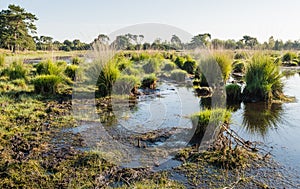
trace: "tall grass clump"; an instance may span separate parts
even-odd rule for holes
[[[176,68],[176,64],[169,60],[165,60],[164,62],[164,66],[162,70],[167,71],[171,71],[175,69]]]
[[[206,131],[208,124],[213,124],[214,127],[217,128],[221,126],[221,124],[226,123],[226,124],[229,123],[231,117],[231,113],[225,109],[219,108],[215,109],[206,109],[197,113],[196,113],[191,116],[191,120],[193,125],[193,127],[195,130],[194,134],[191,140],[190,141],[191,144],[194,144],[201,143],[201,141]]]
[[[0,65],[1,67],[4,66],[5,62],[5,55],[4,54],[0,54]]]
[[[56,75],[38,75],[40,76],[35,77],[32,82],[34,86],[34,89],[36,93],[47,94],[56,94],[57,92],[58,83],[59,85],[62,81],[62,78]]]
[[[10,80],[21,79],[26,79],[27,73],[28,75],[28,70],[25,66],[22,61],[16,61],[18,62],[13,62],[6,70],[5,72],[4,70],[4,72],[9,75],[8,76]]]
[[[245,60],[249,58],[249,57],[248,53],[244,52],[238,52],[234,55],[234,59],[244,59]]]
[[[78,65],[82,63],[84,61],[82,59],[77,56],[75,57],[73,57],[71,61],[72,64],[74,65]]]
[[[195,76],[196,78],[196,75],[200,82],[200,86],[203,87],[210,87],[219,85],[220,82],[224,82],[223,81],[221,70],[214,57],[210,56],[208,57],[202,58],[200,61],[199,67],[196,70]]]
[[[103,97],[107,96],[111,96],[112,88],[115,82],[120,75],[120,71],[117,66],[116,63],[117,62],[111,61],[106,64],[102,65],[101,66],[101,70],[96,84],[98,88],[99,95]]]
[[[142,88],[147,88],[154,89],[156,88],[156,84],[157,78],[155,75],[156,74],[149,74],[151,75],[146,75],[142,80]]]
[[[175,64],[180,68],[182,69],[185,61],[185,58],[180,56],[178,56],[175,60]]]
[[[116,80],[113,86],[113,94],[118,95],[126,95],[131,94],[132,91],[140,85],[140,80],[136,77],[132,75],[122,75]]]
[[[148,74],[157,72],[159,69],[160,64],[160,60],[156,58],[152,58],[148,60],[147,59],[146,65],[145,63],[142,67],[145,73]]]
[[[237,84],[228,84],[230,85],[226,85],[226,96],[227,102],[237,102],[237,103],[241,101],[242,97],[241,92],[241,86],[240,86]]]
[[[296,54],[297,53],[292,52],[288,52],[284,54],[281,60],[282,60],[282,63],[288,66],[297,66],[299,62],[298,58]]]
[[[187,75],[187,72],[183,70],[179,69],[174,69],[176,70],[171,71],[170,79],[171,77],[171,79],[176,81],[179,82],[184,82]]]
[[[182,69],[186,71],[186,72],[190,74],[194,74],[196,67],[196,61],[190,58],[188,58],[184,63],[182,67]]]
[[[42,62],[41,62],[36,65],[36,70],[38,75],[63,75],[65,70],[67,66],[67,63],[62,61],[58,62],[54,62],[51,60],[47,60]]]
[[[117,64],[119,70],[122,71],[126,69],[131,67],[132,63],[128,58],[121,56],[120,56],[116,58]]]
[[[147,52],[144,52],[140,53],[132,53],[131,56],[131,60],[137,62],[137,61],[141,61],[150,59],[150,54]]]
[[[232,67],[233,72],[238,73],[244,73],[245,71],[245,64],[246,64],[245,62],[240,60],[237,60],[233,62]]]
[[[282,75],[279,70],[279,67],[274,63],[270,57],[263,55],[257,54],[253,56],[251,61],[248,65],[246,70],[245,77],[246,86],[243,92],[244,101],[270,101],[276,99],[284,99],[285,97],[283,94],[283,88]]]
[[[80,75],[78,71],[79,71],[79,66],[77,65],[68,65],[65,70],[64,72],[67,77],[68,77],[73,81],[75,81],[78,77]]]
[[[214,57],[220,68],[222,73],[222,76],[225,83],[229,78],[230,74],[232,70],[232,61],[230,57],[225,53],[217,53],[219,54],[215,54]]]

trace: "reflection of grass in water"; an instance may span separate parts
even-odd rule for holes
[[[243,123],[243,125],[249,133],[258,133],[264,137],[267,133],[270,127],[275,129],[278,128],[278,123],[282,122],[283,110],[281,104],[275,104],[277,103],[269,104],[269,105],[265,103],[247,103],[244,108]]]

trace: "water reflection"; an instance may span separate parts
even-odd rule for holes
[[[278,128],[278,124],[282,123],[283,114],[283,110],[282,105],[277,103],[268,104],[261,102],[263,103],[245,103],[244,105],[243,122],[242,124],[250,134],[259,134],[263,137],[267,134],[269,129],[274,129]]]

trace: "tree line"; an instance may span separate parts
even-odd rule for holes
[[[227,39],[229,40],[212,39],[209,33],[200,34],[193,36],[190,42],[183,42],[178,36],[174,34],[169,41],[160,39],[158,38],[151,43],[147,42],[144,42],[144,36],[141,34],[132,34],[118,35],[112,42],[107,35],[101,34],[90,43],[81,42],[78,38],[72,41],[68,40],[61,42],[58,41],[49,36],[35,36],[37,28],[34,22],[39,19],[35,15],[16,5],[9,5],[7,10],[2,10],[0,13],[0,48],[9,49],[13,52],[20,50],[61,50],[65,51],[80,50],[85,50],[89,49],[97,42],[107,45],[109,45],[119,50],[146,50],[150,49],[159,50],[173,50],[194,49],[200,47],[205,47],[211,49],[233,49],[270,50],[300,50],[300,40],[289,40],[285,42],[278,39],[275,40],[273,36],[270,37],[267,42],[260,43],[256,38],[245,34],[240,40]]]

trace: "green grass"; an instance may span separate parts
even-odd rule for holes
[[[36,68],[37,74],[42,75],[63,75],[65,70],[67,66],[67,63],[62,61],[57,62],[53,62],[53,61],[49,59],[45,61],[43,61],[41,62],[36,65]]]
[[[119,77],[120,76],[120,72],[117,67],[115,62],[108,62],[107,64],[103,65],[98,78],[97,82],[96,86],[97,85],[99,91],[99,95],[103,97],[108,96],[110,96],[112,91],[112,88],[115,82]]]
[[[18,61],[14,61],[11,65],[2,72],[3,74],[8,76],[10,80],[21,79],[27,79],[28,71],[27,67],[22,63],[24,62]]]
[[[47,94],[56,94],[58,91],[58,85],[63,82],[62,78],[56,75],[40,75],[36,77],[35,77],[32,82],[34,86],[34,89],[36,93]]]
[[[206,109],[197,113],[193,114],[191,117],[192,122],[194,129],[195,127],[195,132],[190,142],[190,143],[194,144],[195,143],[200,143],[205,133],[208,124],[211,124],[216,128],[220,127],[222,123],[229,123],[231,116],[231,112],[225,109],[218,108],[216,109]]]
[[[222,73],[222,76],[225,83],[229,78],[230,74],[232,70],[232,60],[229,55],[228,55],[225,53],[217,53],[213,55],[215,56],[214,57],[220,68]]]
[[[272,59],[265,55],[257,54],[253,56],[253,57],[246,70],[245,77],[246,86],[243,91],[244,101],[271,101],[275,99],[284,99],[283,90],[282,74],[280,72],[278,66],[273,63]]]

